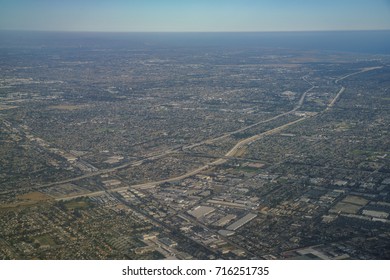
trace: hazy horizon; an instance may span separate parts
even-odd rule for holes
[[[129,1],[119,0],[109,1],[95,0],[79,1],[71,0],[67,1],[29,0],[0,0],[0,30],[62,31],[107,32],[266,32],[360,30],[390,30],[390,1],[384,0],[362,1],[364,0],[314,1],[305,0],[295,1],[280,0],[268,1],[242,0],[216,0],[212,1],[200,0],[189,0],[185,1],[169,0],[164,1],[150,0],[143,1],[137,0]]]
[[[56,33],[103,33],[112,34],[119,33],[117,34],[146,33],[178,33],[195,33],[193,34],[200,33],[260,33],[316,33],[339,32],[373,32],[390,31],[390,28],[386,28],[382,29],[355,29],[347,30],[349,29],[331,30],[332,29],[326,30],[294,30],[262,31],[100,31],[78,30],[77,31],[71,30],[45,30],[23,29],[0,29],[0,32],[19,32]]]
[[[277,48],[304,50],[347,52],[378,54],[390,54],[390,30],[356,31],[327,31],[261,32],[112,32],[36,31],[4,31],[0,32],[0,49],[29,47],[38,48],[107,48],[130,49],[135,47],[148,48],[204,47],[247,48]]]

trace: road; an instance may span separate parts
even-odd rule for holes
[[[254,142],[262,138],[279,132],[285,129],[290,126],[302,121],[310,117],[306,116],[299,119],[282,125],[264,132],[239,141],[239,142],[222,157],[214,161],[182,175],[170,178],[152,182],[145,183],[133,185],[129,187],[143,189],[152,188],[158,185],[163,183],[179,181],[190,177],[198,174],[212,167],[220,165],[226,163],[230,157],[234,157],[235,153],[241,148]],[[102,191],[95,192],[90,193],[66,197],[66,199],[70,199],[85,196],[95,196],[102,193]],[[129,186],[124,187],[120,187],[109,190],[108,192],[115,192],[127,189]],[[57,198],[57,200],[61,200],[65,198]],[[303,94],[305,94],[309,91],[307,91]],[[291,110],[296,111],[297,109]]]
[[[133,185],[129,187],[145,189],[146,188],[152,188],[157,185],[168,182],[179,181],[198,174],[212,167],[226,163],[229,157],[234,157],[238,150],[245,146],[250,144],[264,137],[280,132],[290,126],[303,121],[318,114],[310,116],[305,116],[299,119],[250,137],[240,141],[222,157],[214,161],[182,175],[157,181]],[[266,120],[258,122],[249,126],[225,134],[221,136],[183,147],[182,149],[189,149],[204,144],[219,140],[239,132],[241,132],[260,124],[271,121],[286,115],[294,113],[301,108],[307,95],[312,89],[316,88],[316,86],[308,81],[305,76],[303,79],[312,86],[302,94],[296,107],[289,111],[278,115]],[[335,84],[337,84],[341,81],[351,76],[370,71],[382,68],[382,66],[370,67],[341,77],[335,80]],[[328,105],[322,112],[327,112],[332,108],[339,99],[343,92],[347,89],[343,85],[336,95]],[[125,165],[110,169],[110,171],[104,170],[95,173],[103,174],[123,168],[131,166],[132,164]],[[99,194],[100,191],[87,194],[74,196],[68,198],[73,198],[81,196],[93,196]],[[108,192],[115,192],[129,188],[127,187],[114,188]],[[158,156],[164,156],[170,153],[166,152]],[[65,181],[75,181],[79,178],[75,178]],[[82,176],[82,177],[91,176],[91,174]],[[175,150],[171,150],[172,153]],[[59,201],[62,198],[58,198]]]
[[[293,109],[270,118],[239,129],[234,131],[229,132],[217,137],[209,139],[175,149],[170,149],[156,155],[152,155],[144,159],[134,162],[128,163],[115,167],[101,170],[76,177],[46,184],[38,185],[32,187],[20,189],[17,191],[30,190],[35,190],[72,182],[105,174],[114,172],[118,170],[141,165],[146,161],[155,160],[179,151],[193,148],[198,146],[217,141],[238,133],[242,132],[259,125],[275,120],[279,118],[293,113],[299,110],[302,106],[307,94],[313,89],[317,87],[304,77],[303,80],[308,83],[311,87],[302,94],[297,104]],[[238,143],[222,157],[214,161],[180,176],[175,177],[152,182],[133,185],[130,187],[139,188],[150,188],[156,185],[166,182],[172,182],[177,181],[196,175],[205,170],[209,169],[210,167],[223,164],[227,162],[226,157],[230,157],[234,156],[237,150],[265,136],[274,134],[294,124],[302,121],[308,118],[307,116],[294,121],[284,124],[280,126],[242,140]],[[382,66],[370,67],[341,77],[335,80],[335,84],[351,76],[370,71],[382,68]],[[342,87],[323,112],[330,110],[334,105],[346,89],[345,87]],[[100,191],[86,194],[67,197],[67,199],[83,196],[92,196],[97,195]],[[123,187],[110,190],[111,191],[117,191],[123,189]],[[0,193],[1,194],[13,192],[11,191],[5,191]]]
[[[297,105],[292,110],[280,114],[265,120],[263,120],[237,130],[229,132],[217,137],[204,140],[200,142],[188,145],[173,149],[166,150],[159,154],[150,155],[143,159],[134,162],[128,163],[115,167],[92,172],[79,176],[68,179],[63,180],[40,185],[36,185],[32,187],[21,188],[17,190],[23,192],[23,191],[36,190],[50,187],[54,186],[78,181],[80,180],[110,173],[123,169],[131,167],[135,167],[141,165],[147,161],[155,160],[180,151],[187,150],[191,149],[195,147],[219,141],[235,134],[243,132],[261,124],[267,123],[282,117],[293,113],[300,109],[308,92],[310,92],[315,86],[303,77],[303,78],[311,87],[302,94],[299,100]],[[172,179],[171,181],[175,181],[189,177],[195,175],[210,167],[206,165],[195,170],[181,176]],[[152,183],[144,183],[146,184],[135,185],[141,187],[147,187]],[[0,192],[0,194],[7,194],[14,191],[6,191]],[[157,184],[170,181],[165,180],[154,182]],[[214,162],[210,164],[216,165],[219,164]]]
[[[351,76],[366,72],[374,70],[383,68],[383,66],[377,66],[375,67],[371,67],[365,68],[360,71],[355,72],[341,77],[341,78],[335,80],[335,84],[338,84],[338,82],[347,78]]]
[[[371,67],[362,69],[364,70],[359,71],[343,76],[342,77],[335,80],[335,84],[338,84],[340,80],[341,81],[351,76],[366,72],[374,70],[383,68],[383,66],[379,66],[375,67]],[[339,99],[342,93],[343,94],[345,92],[346,88],[343,86],[342,87],[337,94],[328,105],[325,111],[329,111]]]
[[[343,87],[342,87],[337,94],[328,105],[326,109],[325,110],[327,111],[331,109],[337,101],[341,95],[345,90],[347,88]]]

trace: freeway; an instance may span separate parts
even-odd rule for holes
[[[335,80],[335,84],[338,84],[338,82],[343,80],[351,76],[366,72],[379,69],[383,68],[383,66],[377,66],[375,67],[368,67],[356,72],[343,76],[342,77]]]
[[[155,154],[138,161],[124,164],[116,167],[100,170],[76,177],[46,184],[38,185],[31,187],[20,189],[17,191],[24,191],[35,190],[72,182],[105,174],[114,172],[118,170],[141,165],[146,161],[155,160],[180,151],[190,149],[202,145],[214,142],[254,127],[258,125],[263,124],[287,115],[292,114],[301,108],[308,92],[317,87],[308,81],[304,76],[303,80],[307,82],[311,87],[302,94],[297,104],[293,109],[270,118],[222,135],[214,138],[208,139],[203,141],[178,148],[166,150],[159,154]],[[181,180],[195,175],[214,166],[223,164],[227,162],[226,158],[234,156],[239,149],[251,143],[260,139],[265,136],[274,134],[294,124],[303,121],[309,117],[305,116],[295,121],[290,122],[264,132],[239,141],[237,144],[222,157],[212,162],[179,176],[167,179],[134,185],[130,186],[136,188],[150,188],[165,182],[172,182]],[[335,80],[335,84],[351,76],[370,71],[382,68],[382,66],[366,68],[362,70],[349,74]],[[346,88],[342,87],[330,103],[322,112],[325,112],[332,108]],[[101,191],[84,194],[81,196],[93,196]],[[112,191],[117,191],[123,189],[124,187],[109,190]],[[9,193],[12,191],[5,191],[0,193],[1,194]],[[79,195],[73,197],[79,197]]]
[[[293,113],[300,109],[302,106],[307,94],[316,87],[313,83],[309,82],[305,76],[302,79],[310,85],[311,87],[302,94],[296,106],[291,110],[262,121],[257,122],[251,125],[224,134],[220,136],[185,146],[179,149],[173,149],[167,150],[162,153],[156,155],[152,155],[144,159],[107,169],[103,169],[73,178],[36,186],[32,189],[38,189],[72,182],[113,172],[118,170],[141,165],[146,161],[159,159],[176,152],[180,150],[187,150],[199,146],[212,143],[223,139],[238,133],[243,132],[258,125],[263,124]],[[243,140],[237,143],[229,152],[225,154],[225,157],[230,157],[234,156],[238,149],[249,143],[257,140],[264,136],[272,134],[285,128],[290,125],[305,119],[304,117],[294,122],[289,123]],[[136,187],[148,187],[161,183],[181,180],[197,174],[207,169],[211,166],[219,165],[224,163],[228,160],[221,158],[209,164],[178,177],[167,180],[163,180],[152,183],[147,183],[133,186]],[[382,66],[366,68],[362,70],[344,76],[335,80],[335,84],[337,84],[341,81],[351,76],[370,71],[382,68]],[[330,110],[338,100],[346,88],[342,87],[326,108],[325,111]]]
[[[300,109],[302,106],[308,92],[309,93],[312,89],[316,88],[316,86],[307,80],[305,76],[301,78],[310,85],[312,86],[304,92],[301,96],[299,100],[297,105],[291,110],[277,115],[268,119],[260,121],[245,127],[224,134],[215,138],[208,139],[197,143],[186,146],[183,147],[182,150],[190,149],[201,145],[208,144],[218,141],[238,133],[240,133],[262,124],[275,120],[279,118],[293,113]]]
[[[264,137],[280,132],[290,126],[320,114],[319,113],[312,115],[303,117],[297,120],[284,124],[280,126],[242,140],[240,141],[222,157],[219,158],[214,161],[182,175],[157,181],[133,185],[130,187],[143,189],[148,188],[152,188],[162,183],[179,181],[198,174],[212,167],[226,163],[230,157],[234,157],[238,150],[245,146],[250,144]],[[312,86],[302,94],[296,107],[289,111],[278,115],[264,121],[261,121],[251,125],[215,138],[206,140],[198,143],[183,147],[182,150],[189,149],[196,146],[216,141],[234,134],[240,132],[244,131],[255,126],[281,117],[295,112],[300,109],[304,102],[306,95],[313,89],[317,87],[306,80],[306,77],[302,78]],[[381,66],[377,67],[370,67],[344,76],[335,80],[335,84],[351,76],[370,71],[382,68]],[[328,105],[321,113],[326,112],[332,108],[339,99],[341,95],[346,89],[343,85],[336,95]],[[111,189],[109,192],[113,192],[123,190],[128,188],[128,186]],[[84,194],[83,196],[91,196],[96,195],[96,191],[88,194]],[[174,151],[173,149],[168,153],[166,152],[159,156],[164,156]],[[122,166],[116,168],[112,168],[112,172],[116,169],[125,168]],[[127,163],[126,167],[132,165]],[[58,198],[59,201],[62,198]],[[103,170],[99,172],[104,172]]]
[[[166,150],[158,154],[150,155],[143,159],[121,165],[111,168],[99,170],[75,177],[54,182],[18,189],[21,192],[42,189],[54,186],[73,182],[88,178],[89,178],[114,172],[126,168],[139,166],[148,161],[156,160],[177,152],[191,149],[195,147],[219,141],[235,134],[243,132],[261,124],[267,123],[282,117],[293,113],[300,109],[308,92],[309,92],[316,87],[305,78],[307,77],[303,77],[303,80],[308,83],[311,87],[302,94],[296,106],[291,110],[277,115],[268,119],[257,122],[248,126],[243,127],[237,130],[229,132],[217,137],[204,140],[200,142]],[[171,180],[171,181],[175,181],[186,178],[199,173],[210,167],[206,165],[195,170]],[[147,187],[152,183],[146,183],[135,186]],[[0,192],[0,194],[7,194],[14,191],[6,191]],[[165,180],[156,182],[153,184],[157,184],[169,181]],[[215,162],[211,163],[213,165],[218,165],[219,159]]]
[[[378,67],[373,67],[365,68],[359,71],[343,76],[342,77],[335,80],[335,84],[338,84],[340,80],[341,81],[349,77],[362,73],[374,70],[383,68],[383,66],[376,66]],[[343,85],[335,97],[330,102],[325,110],[326,111],[330,110],[339,99],[341,95],[345,92],[346,89]]]
[[[334,105],[337,101],[343,92],[345,91],[345,87],[342,87],[337,94],[328,105],[326,109],[326,111],[330,110]]]
[[[212,167],[224,164],[229,160],[229,158],[234,156],[238,150],[245,146],[250,144],[262,138],[279,132],[285,129],[290,126],[295,124],[315,115],[305,116],[299,119],[282,125],[264,132],[239,141],[239,142],[222,157],[214,161],[182,175],[170,178],[157,181],[132,185],[130,187],[135,188],[143,189],[154,188],[155,186],[163,183],[179,181],[193,176],[198,174]],[[95,196],[102,193],[102,191],[98,191],[80,195],[66,197],[66,199],[69,199],[84,196]],[[128,189],[130,186],[125,186],[112,189],[106,192],[115,192],[123,190]],[[61,200],[64,198],[57,198],[57,200]]]

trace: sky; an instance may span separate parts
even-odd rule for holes
[[[337,30],[390,30],[390,0],[0,0],[0,30],[35,30],[58,31],[91,31],[114,32],[220,32],[261,31],[304,31]]]

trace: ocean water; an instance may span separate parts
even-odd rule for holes
[[[390,30],[382,31],[334,31],[312,32],[252,32],[230,33],[101,33],[79,32],[43,32],[11,31],[0,31],[0,50],[23,48],[111,48],[125,49],[140,48],[177,48],[184,47],[189,48],[215,47],[238,48],[269,48],[347,52],[374,54],[390,54]]]

